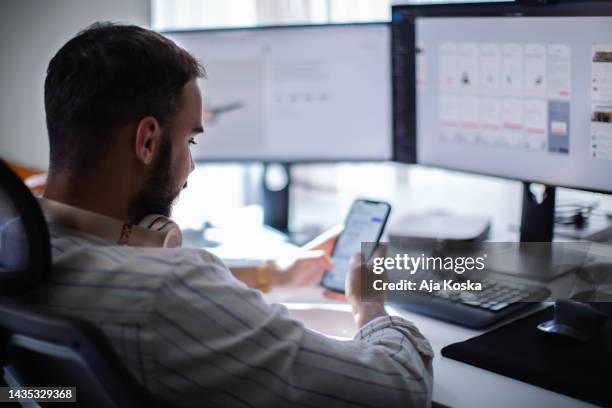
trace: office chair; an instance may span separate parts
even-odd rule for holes
[[[7,385],[49,387],[76,387],[76,403],[67,403],[66,406],[101,407],[147,407],[158,406],[123,365],[103,333],[91,323],[83,320],[55,315],[38,310],[19,301],[19,294],[28,291],[45,279],[50,272],[51,256],[49,233],[41,210],[35,198],[17,176],[0,159],[0,368],[0,386]],[[64,404],[38,402],[38,406],[58,407]]]

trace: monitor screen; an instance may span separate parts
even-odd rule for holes
[[[612,3],[580,1],[542,7],[530,7],[512,4],[412,7],[395,7],[393,13],[393,38],[396,159],[410,162],[410,148],[416,152],[417,163],[477,173],[589,190],[612,192]]]
[[[377,24],[271,27],[162,33],[199,58],[206,70],[207,78],[200,81],[204,103],[204,133],[192,151],[195,160],[257,160],[286,162],[348,160],[385,160],[391,158],[392,144],[390,35],[389,24]]]

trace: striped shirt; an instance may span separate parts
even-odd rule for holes
[[[105,333],[119,356],[139,382],[159,400],[173,406],[282,407],[292,406],[311,407],[357,406],[361,407],[426,406],[430,404],[432,387],[432,351],[427,341],[411,323],[399,317],[380,317],[363,326],[352,341],[335,340],[312,331],[290,317],[284,305],[266,303],[259,291],[251,289],[235,278],[219,259],[205,250],[181,248],[168,249],[120,246],[100,238],[50,224],[53,266],[51,276],[33,295],[32,300],[49,310],[93,321]]]

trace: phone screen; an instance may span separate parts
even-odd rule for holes
[[[388,203],[365,200],[356,200],[353,204],[345,223],[344,229],[337,241],[332,254],[332,258],[335,264],[334,269],[327,271],[322,282],[323,286],[332,290],[344,292],[346,275],[349,269],[350,258],[355,254],[361,252],[361,242],[378,242],[382,233],[390,211],[390,206]],[[367,259],[371,254],[366,254]]]

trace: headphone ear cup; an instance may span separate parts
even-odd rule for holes
[[[180,247],[182,244],[182,234],[179,226],[169,218],[162,215],[151,214],[141,220],[138,226],[157,232],[163,235],[163,247],[170,248]]]

